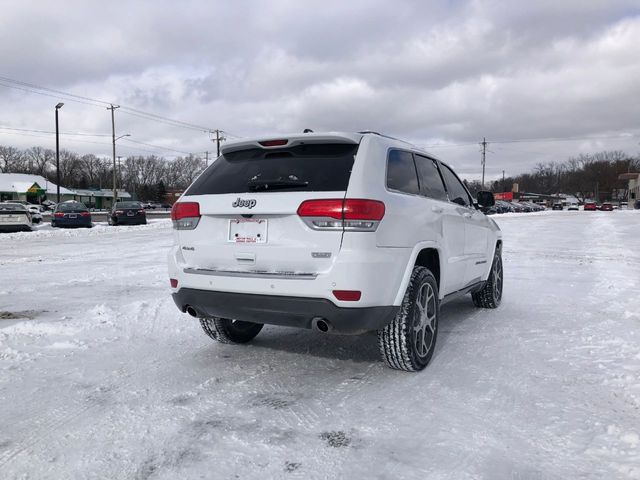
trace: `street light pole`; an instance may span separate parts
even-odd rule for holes
[[[58,111],[65,103],[58,103],[55,107],[55,116],[56,138],[56,173],[57,199],[57,203],[60,203],[60,181],[59,158],[59,130]]]

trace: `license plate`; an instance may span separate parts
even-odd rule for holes
[[[73,219],[77,218],[77,214],[68,214],[68,217]]]
[[[228,241],[234,243],[256,244],[267,243],[267,219],[249,219],[241,218],[239,219],[233,219],[229,220],[229,230]]]
[[[127,212],[127,216],[133,216],[136,214],[133,212]]]

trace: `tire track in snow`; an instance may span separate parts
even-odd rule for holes
[[[5,466],[14,459],[42,441],[61,428],[87,416],[91,411],[104,406],[97,402],[87,402],[86,404],[68,411],[60,407],[56,407],[51,411],[47,413],[47,420],[34,429],[31,433],[21,440],[14,444],[0,455],[0,467]],[[187,356],[194,354],[190,349],[175,356],[152,360],[149,364],[129,371],[124,366],[114,370],[98,383],[102,385],[109,385],[108,392],[115,394],[120,393],[134,386],[133,378],[141,374],[147,375],[157,372]]]

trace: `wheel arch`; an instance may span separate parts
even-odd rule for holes
[[[393,304],[397,306],[401,304],[415,266],[423,266],[429,268],[435,277],[438,287],[439,293],[439,297],[442,298],[443,294],[440,287],[443,283],[443,278],[446,273],[443,268],[444,256],[441,246],[435,242],[422,242],[415,246],[411,255],[398,290]]]

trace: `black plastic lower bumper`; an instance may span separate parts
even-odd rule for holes
[[[259,323],[311,329],[317,319],[321,319],[331,326],[331,332],[345,334],[358,334],[383,328],[393,319],[399,308],[395,306],[385,306],[354,308],[342,308],[325,299],[266,295],[244,294],[183,288],[172,294],[174,301],[180,310],[184,312],[191,306],[199,317],[219,317]]]

